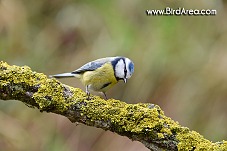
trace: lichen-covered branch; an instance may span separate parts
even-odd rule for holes
[[[106,101],[96,96],[92,96],[90,100],[86,100],[87,96],[82,90],[65,85],[54,79],[49,79],[46,75],[32,71],[29,67],[25,66],[21,67],[15,66],[11,66],[1,60],[0,65],[0,100],[18,100],[23,102],[29,106],[38,108],[41,111],[51,112],[63,115],[73,122],[79,122],[90,126],[94,126],[105,130],[109,130],[123,136],[126,136],[132,140],[140,141],[142,143],[151,150],[186,150],[184,151],[193,150],[227,150],[227,141],[213,143],[194,131],[190,131],[188,128],[180,126],[178,123],[165,116],[159,106],[147,103],[129,104],[118,100],[110,99]]]

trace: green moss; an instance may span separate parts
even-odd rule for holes
[[[186,127],[186,132],[183,128],[180,132],[178,132],[177,138],[179,141],[178,145],[178,150],[183,151],[193,150],[198,151],[202,150],[217,151],[226,151],[227,149],[227,142],[225,141],[216,143],[212,143],[212,142],[206,139],[201,135],[198,133],[194,131],[189,131]]]
[[[212,144],[210,141],[209,141],[203,138],[201,135],[194,131],[185,131],[187,132],[182,131],[178,133],[177,138],[179,141],[178,146],[178,150],[205,150],[210,146],[211,148]],[[210,148],[208,148],[208,150],[213,150]]]
[[[160,132],[159,134],[154,137],[163,138],[164,136],[163,134],[167,135],[172,135],[171,129],[167,126],[168,127],[162,126],[166,124],[172,125],[173,121],[170,119],[165,117],[163,111],[162,112],[158,106],[156,106],[152,109],[148,108],[149,104],[127,104],[123,102],[116,100],[112,100],[104,101],[106,100],[96,98],[94,102],[94,100],[86,101],[87,105],[81,108],[81,112],[89,116],[86,116],[92,120],[90,121],[104,121],[109,122],[115,125],[114,129],[119,132],[128,132],[139,133],[144,132],[144,135],[151,133],[154,131]]]
[[[12,95],[19,96],[19,94],[25,94],[27,90],[28,91],[32,91],[31,90],[35,91],[35,92],[32,97],[38,105],[39,110],[44,110],[48,111],[50,109],[54,110],[60,113],[64,112],[68,107],[70,104],[69,102],[72,100],[76,100],[73,98],[83,97],[84,93],[79,89],[68,87],[69,91],[73,94],[72,96],[68,98],[64,97],[65,88],[60,82],[55,79],[48,79],[47,76],[41,73],[33,72],[29,67],[25,66],[21,67],[15,66],[11,66],[6,63],[2,61],[0,63],[0,70],[3,72],[0,72],[0,87],[5,87],[11,83],[15,84],[9,86],[14,90]],[[23,101],[26,103],[26,100]]]
[[[143,138],[159,140],[166,140],[166,138],[172,138],[176,143],[179,150],[227,150],[227,142],[225,141],[213,143],[205,139],[201,135],[194,131],[190,131],[187,127],[180,127],[179,123],[165,116],[164,113],[159,106],[151,104],[128,104],[115,99],[104,100],[96,96],[91,96],[91,100],[86,100],[86,95],[82,90],[63,85],[55,79],[49,79],[43,74],[34,72],[27,66],[20,67],[16,66],[9,66],[7,63],[0,61],[0,89],[3,90],[9,89],[12,98],[21,100],[25,103],[30,104],[27,99],[22,100],[25,95],[29,95],[35,102],[41,111],[49,111],[62,114],[75,104],[75,108],[79,111],[83,123],[94,126],[101,127],[118,133],[122,135],[135,134],[139,137]],[[1,93],[0,96],[7,99],[7,90],[5,94]],[[76,121],[73,116],[71,121]],[[168,145],[168,141],[164,142]],[[23,98],[16,98],[21,97]]]
[[[164,135],[162,133],[157,133],[159,139],[160,137],[160,139],[164,138]]]
[[[221,141],[223,142],[218,142],[213,145],[213,150],[219,150],[226,151],[227,149],[227,141]]]

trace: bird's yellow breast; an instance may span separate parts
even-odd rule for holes
[[[118,82],[115,77],[113,68],[111,64],[112,63],[106,63],[101,67],[93,71],[87,71],[82,74],[84,75],[81,75],[80,79],[84,85],[88,85],[90,89],[94,90],[95,91],[105,92],[114,85]]]

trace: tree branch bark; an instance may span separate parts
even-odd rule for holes
[[[46,75],[32,71],[29,67],[25,66],[21,67],[15,66],[11,66],[1,60],[0,65],[0,100],[18,100],[23,102],[30,107],[35,107],[42,111],[50,112],[62,115],[68,118],[70,121],[82,123],[86,125],[101,128],[104,130],[109,130],[123,136],[126,136],[132,140],[139,141],[151,150],[157,151],[162,150],[205,150],[227,150],[227,141],[223,141],[214,143],[206,139],[198,133],[194,131],[190,131],[188,128],[180,126],[178,123],[165,116],[163,111],[156,105],[147,103],[129,104],[118,100],[110,99],[106,101],[97,96],[92,96],[90,100],[86,100],[87,96],[82,90],[65,85],[54,79],[48,79]]]

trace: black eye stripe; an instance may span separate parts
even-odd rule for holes
[[[124,73],[127,74],[127,71],[125,66]]]
[[[123,61],[125,66],[124,67],[124,78],[126,78],[127,74],[126,63],[124,58]]]

